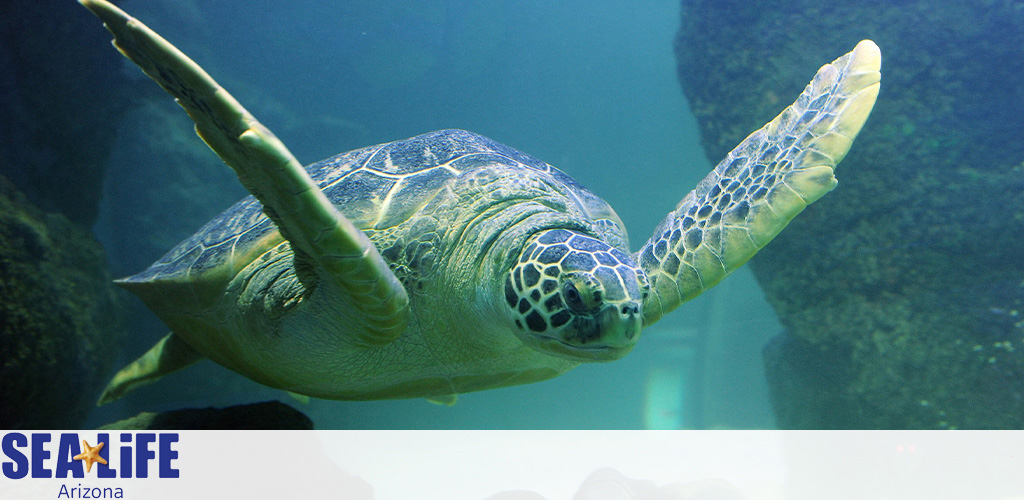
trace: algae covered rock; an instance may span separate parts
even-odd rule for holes
[[[89,233],[61,215],[45,213],[29,204],[6,179],[0,177],[0,328],[0,428],[75,428],[93,406],[114,360],[121,331],[114,294],[102,249]]]
[[[869,37],[883,49],[882,88],[874,112],[838,172],[838,190],[810,208],[750,262],[753,272],[789,334],[764,351],[779,427],[870,428],[1024,428],[1024,211],[1024,56],[1024,3],[1012,0],[866,2],[835,4],[796,0],[782,4],[712,0],[683,0],[682,23],[676,42],[680,81],[697,117],[707,156],[719,159],[750,130],[772,118],[806,82],[821,60],[827,60]]]
[[[124,111],[126,96],[132,93],[118,61],[107,56],[110,36],[95,27],[93,22],[76,3],[57,0],[9,0],[0,10],[0,209],[0,428],[70,428],[81,424],[116,356],[121,329],[103,251],[85,228],[96,218],[105,161],[114,137],[111,131]]]

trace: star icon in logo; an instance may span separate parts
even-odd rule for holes
[[[106,465],[107,461],[98,454],[105,444],[106,443],[100,443],[94,447],[90,447],[86,440],[82,440],[83,452],[73,457],[74,460],[81,460],[85,461],[87,472],[91,472],[91,468],[94,462],[98,462],[102,464]]]

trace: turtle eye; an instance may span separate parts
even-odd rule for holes
[[[584,308],[582,298],[576,286],[572,283],[566,283],[563,289],[563,292],[567,305],[574,310],[583,310]]]
[[[577,284],[572,282],[568,282],[563,287],[562,293],[566,304],[570,309],[578,313],[585,313],[590,312],[596,309],[601,305],[602,299],[602,295],[600,290],[594,290],[588,294],[586,290],[581,290]]]

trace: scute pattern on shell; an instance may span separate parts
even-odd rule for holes
[[[619,225],[612,209],[600,198],[551,165],[480,135],[462,130],[441,130],[399,141],[358,149],[308,165],[305,169],[340,211],[358,227],[373,230],[385,229],[407,220],[424,202],[432,197],[450,181],[462,173],[479,167],[497,164],[543,171],[565,187],[595,220],[598,228]],[[197,279],[209,271],[229,266],[238,269],[248,264],[246,252],[268,238],[274,237],[277,229],[264,214],[260,203],[249,195],[235,204],[178,245],[146,270],[124,281],[137,283],[170,279]]]

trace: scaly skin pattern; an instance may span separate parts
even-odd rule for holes
[[[795,102],[762,128],[746,138],[662,221],[651,238],[634,256],[649,278],[654,293],[644,307],[644,325],[649,325],[682,303],[702,293],[741,266],[776,236],[797,214],[837,186],[833,171],[845,156],[872,109],[879,90],[881,53],[872,41],[861,41],[853,51],[822,67]]]
[[[648,292],[646,278],[628,254],[588,235],[562,229],[539,232],[529,243],[505,279],[504,294],[508,306],[515,310],[515,325],[521,336],[527,338],[526,342],[573,357],[586,354],[594,360],[616,360],[630,351],[639,337],[641,325],[641,305]]]

